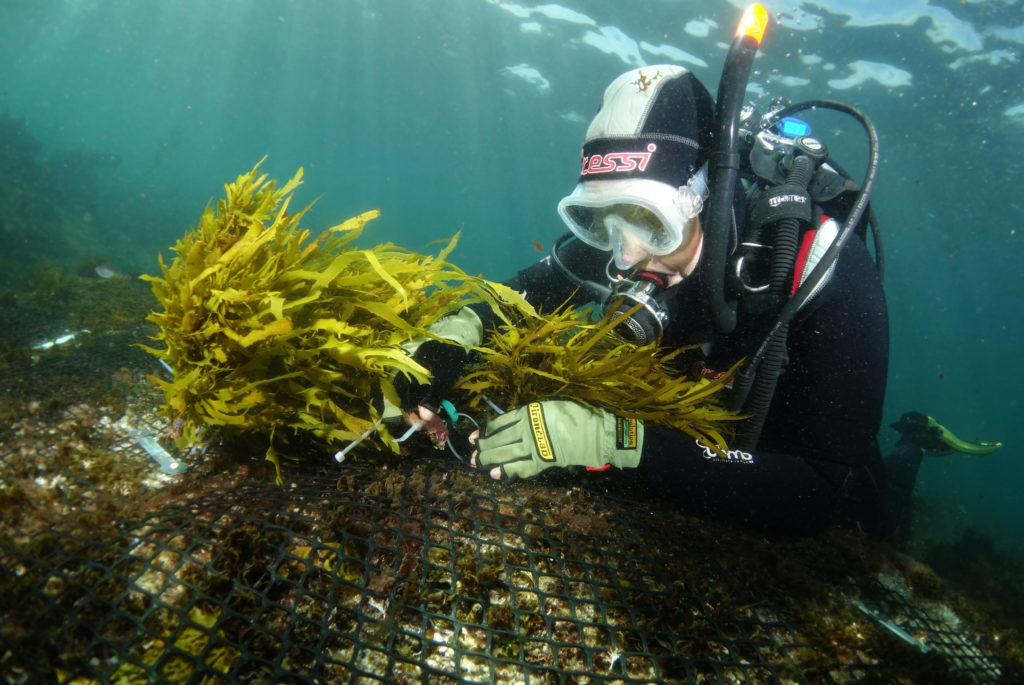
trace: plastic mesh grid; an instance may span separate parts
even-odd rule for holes
[[[945,604],[917,600],[897,573],[877,581],[858,556],[886,552],[849,541],[768,539],[726,526],[564,485],[531,483],[502,487],[450,460],[411,454],[385,467],[355,464],[317,468],[286,466],[291,483],[283,489],[247,473],[252,459],[217,448],[187,456],[190,471],[178,478],[166,477],[133,436],[140,427],[163,435],[168,428],[138,370],[152,364],[132,346],[145,332],[139,329],[83,337],[68,347],[6,365],[13,381],[0,388],[0,406],[9,420],[0,429],[0,480],[4,529],[0,535],[0,680],[11,682],[320,682],[699,683],[1012,682],[1013,676]],[[909,644],[880,621],[887,621],[920,642]]]
[[[872,643],[889,639],[864,621],[862,642],[830,653],[806,638],[815,621],[848,620],[823,600],[819,617],[797,616],[790,597],[769,597],[718,561],[716,552],[743,539],[713,540],[726,532],[695,529],[693,520],[669,521],[691,534],[686,538],[664,535],[666,520],[602,498],[598,512],[590,492],[496,487],[482,478],[452,471],[450,463],[426,461],[403,473],[350,466],[337,474],[296,473],[293,486],[283,489],[266,482],[221,482],[120,527],[116,539],[83,544],[53,535],[34,557],[7,550],[3,565],[15,578],[0,644],[6,644],[0,667],[10,681],[32,682],[42,675],[68,681],[81,677],[120,682],[172,681],[177,682],[289,682],[312,678],[328,682],[651,682],[851,682],[891,672],[870,654]],[[954,665],[977,682],[994,682],[1000,675],[993,658],[944,625],[922,625],[934,646],[944,639],[961,650]],[[914,609],[903,596],[885,589],[889,609]]]
[[[981,647],[977,635],[972,636],[963,624],[962,620],[944,604],[915,600],[901,578],[884,574],[879,582],[863,583],[863,603],[867,612],[875,616],[887,617],[889,628],[883,623],[878,624],[883,628],[893,631],[904,640],[913,640],[921,649],[941,654],[948,662],[950,671],[963,677],[966,682],[979,683],[999,682],[1003,675],[1003,668],[995,657]]]

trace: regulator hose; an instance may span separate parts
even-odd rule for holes
[[[812,100],[787,107],[773,114],[764,127],[770,127],[783,117],[806,109],[826,108],[846,113],[858,120],[866,131],[869,141],[869,158],[864,180],[851,210],[836,238],[804,281],[783,306],[775,322],[766,333],[763,342],[752,358],[752,364],[758,364],[764,356],[771,341],[781,328],[789,323],[795,315],[814,295],[826,277],[829,270],[836,261],[841,250],[868,208],[869,202],[877,177],[880,156],[876,129],[869,119],[856,108],[839,102],[826,100]]]
[[[798,249],[800,224],[797,218],[784,218],[774,223],[772,230],[772,259],[770,279],[770,291],[780,298],[784,297],[791,282],[791,276]],[[793,160],[793,165],[787,176],[785,186],[798,186],[805,193],[815,170],[813,160],[806,155],[798,155]]]
[[[884,263],[884,248],[883,241],[873,208],[869,205],[867,210],[868,224],[875,247],[875,257],[876,269],[879,275],[880,280],[884,281],[885,264]],[[825,161],[842,176],[852,181],[853,177],[836,161],[830,157]]]
[[[752,357],[745,373],[739,377],[733,399],[733,406],[744,406],[758,413],[740,430],[739,441],[741,447],[753,449],[759,439],[785,355],[789,326],[794,316],[818,291],[838,257],[839,253],[869,207],[869,200],[876,181],[880,157],[877,133],[871,121],[859,110],[843,103],[826,100],[812,100],[787,107],[774,113],[763,124],[764,129],[773,126],[784,117],[807,109],[826,108],[846,113],[859,121],[866,131],[869,141],[869,158],[864,180],[852,208],[836,238],[810,273],[792,296],[785,302],[774,323],[767,332],[761,344]],[[754,376],[758,377],[755,390],[747,402],[744,396],[754,382]],[[746,383],[746,391],[741,389]]]
[[[750,450],[754,448],[763,428],[764,423],[786,355],[786,346],[788,334],[788,322],[776,332],[761,361],[753,361],[738,376],[731,400],[732,409],[747,408],[755,413],[738,429],[737,446],[741,449]],[[772,225],[772,262],[769,291],[782,301],[793,278],[793,270],[798,248],[800,225],[798,218],[782,218]],[[796,186],[805,191],[815,172],[814,160],[805,155],[799,155],[793,159],[793,165],[786,179],[786,186]]]

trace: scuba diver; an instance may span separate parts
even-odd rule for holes
[[[877,536],[903,536],[916,474],[925,452],[990,451],[999,444],[965,444],[928,417],[910,411],[895,426],[902,436],[896,450],[883,460],[878,443],[888,366],[888,320],[880,268],[867,245],[867,231],[875,226],[868,202],[877,166],[877,140],[870,122],[852,107],[822,100],[810,104],[845,111],[864,123],[872,146],[868,175],[861,185],[853,181],[787,106],[762,117],[742,102],[755,45],[738,36],[729,55],[716,102],[702,83],[685,68],[668,64],[631,69],[611,82],[584,136],[579,179],[556,209],[569,230],[546,257],[505,282],[539,309],[551,311],[565,303],[601,303],[606,313],[623,316],[615,332],[638,345],[657,342],[663,347],[700,346],[691,373],[715,377],[745,359],[729,390],[731,408],[751,414],[725,456],[684,433],[587,407],[568,398],[539,401],[495,416],[474,437],[473,464],[497,479],[529,478],[554,467],[616,468],[643,491],[667,496],[705,515],[725,517],[764,529],[807,535],[834,525],[859,527]],[[401,376],[396,385],[408,423],[438,422],[443,400],[470,357],[461,346],[430,340],[420,343],[413,356],[433,374],[428,385]],[[464,344],[479,344],[493,323],[487,308],[469,305],[441,322],[437,335]]]

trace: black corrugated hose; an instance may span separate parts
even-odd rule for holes
[[[742,407],[755,413],[742,424],[737,436],[737,446],[741,449],[753,449],[761,433],[785,358],[789,322],[785,322],[773,337],[765,354],[758,364],[756,358],[737,381],[733,403],[736,408]],[[769,292],[782,303],[793,277],[793,270],[797,254],[800,229],[799,220],[795,218],[783,218],[772,225],[772,261]],[[805,155],[799,155],[793,159],[793,166],[786,178],[786,186],[798,186],[805,191],[815,171],[813,160]]]

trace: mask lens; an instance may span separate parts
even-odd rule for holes
[[[661,218],[648,208],[638,205],[616,205],[610,208],[610,213],[618,216],[622,220],[619,224],[624,231],[628,231],[633,239],[641,243],[655,253],[669,247],[672,241],[669,232]]]
[[[605,213],[603,208],[577,205],[567,205],[565,209],[565,214],[572,222],[571,227],[577,236],[589,244],[600,249],[610,249],[611,239],[609,232],[604,220]]]
[[[566,213],[573,223],[574,232],[586,242],[600,249],[612,249],[613,245],[623,240],[641,244],[654,254],[665,253],[676,246],[671,233],[657,214],[644,206],[633,204],[614,204],[600,207],[589,207],[578,205],[570,205],[565,208]],[[615,232],[629,234],[624,236],[616,236]]]
[[[650,256],[651,250],[646,240],[621,217],[616,214],[609,214],[604,221],[611,236],[613,257],[617,268],[621,270],[627,270]]]

